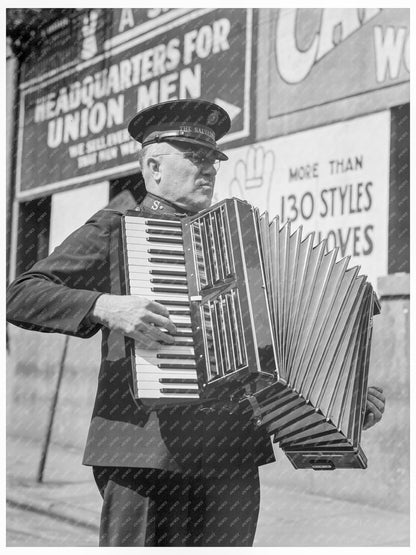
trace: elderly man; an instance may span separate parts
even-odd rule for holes
[[[274,461],[270,440],[264,431],[255,427],[250,418],[237,404],[210,402],[189,406],[164,406],[151,411],[133,397],[131,367],[125,348],[124,336],[135,339],[139,346],[150,349],[175,342],[175,326],[163,304],[142,297],[123,295],[119,276],[120,258],[119,241],[121,212],[103,209],[71,235],[47,258],[39,262],[10,286],[8,294],[8,319],[12,323],[25,328],[45,332],[57,332],[87,338],[101,330],[103,335],[102,360],[98,381],[98,388],[83,463],[93,466],[94,477],[103,499],[100,535],[100,546],[252,546],[259,508],[258,466]],[[128,127],[132,137],[143,144],[139,157],[148,195],[136,209],[144,215],[156,218],[171,215],[193,214],[209,206],[212,199],[218,161],[228,159],[215,143],[229,131],[230,120],[225,111],[217,105],[201,100],[178,100],[153,106],[137,114]],[[380,420],[385,398],[376,388],[369,392],[367,426]]]

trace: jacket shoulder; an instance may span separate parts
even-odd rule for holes
[[[121,210],[105,208],[98,211],[94,214],[86,221],[85,225],[95,225],[113,228],[119,226],[122,216],[126,214],[127,210]]]

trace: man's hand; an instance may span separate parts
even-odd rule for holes
[[[383,394],[383,389],[379,387],[369,387],[367,393],[366,411],[365,416],[363,427],[364,430],[368,429],[374,425],[381,420],[385,407],[385,398]]]
[[[89,317],[92,322],[101,324],[114,331],[118,331],[135,340],[138,347],[146,349],[157,349],[162,344],[174,344],[175,340],[173,336],[176,332],[176,327],[170,319],[168,310],[161,304],[141,296],[125,295],[115,295],[103,294],[97,300]],[[163,332],[161,328],[168,330]]]

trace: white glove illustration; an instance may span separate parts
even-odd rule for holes
[[[262,197],[266,197],[266,205],[268,205],[275,164],[275,155],[273,151],[265,151],[263,146],[253,146],[248,149],[245,160],[239,160],[236,164],[234,172],[234,176],[229,186],[229,196],[233,196],[241,199],[254,201],[256,195],[261,194]],[[255,189],[262,189],[262,192],[258,191],[256,193]]]

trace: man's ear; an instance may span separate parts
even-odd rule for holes
[[[160,162],[156,158],[149,156],[146,161],[146,164],[149,170],[149,172],[154,181],[158,183],[160,181],[161,177],[160,166]]]

